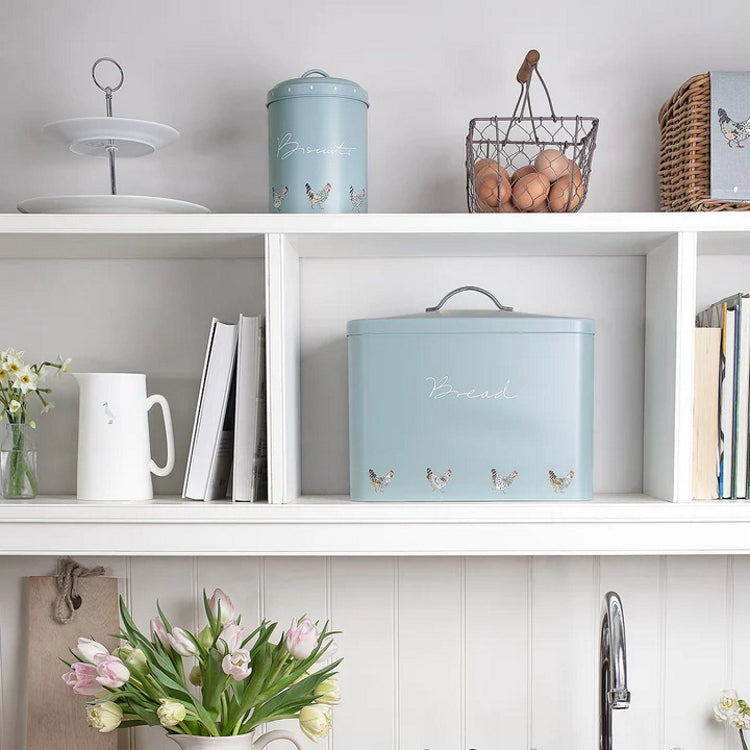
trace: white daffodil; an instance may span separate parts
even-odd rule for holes
[[[44,404],[41,409],[41,413],[44,414],[50,411],[51,409],[55,408],[56,404],[52,401],[48,400]]]
[[[29,366],[25,366],[14,373],[15,381],[15,386],[19,388],[24,395],[33,390],[36,390],[38,377]]]
[[[2,365],[3,369],[12,374],[16,374],[25,367],[22,357],[23,352],[19,353],[13,349],[9,349],[5,354]]]
[[[21,409],[22,405],[20,401],[14,399],[9,402],[8,410],[11,414],[15,414]]]
[[[63,359],[59,354],[56,363],[55,363],[59,368],[56,373],[58,376],[69,372],[72,359],[70,358]]]

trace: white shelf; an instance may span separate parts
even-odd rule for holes
[[[20,260],[55,258],[57,272],[68,269],[64,261],[82,259],[251,259],[247,303],[263,309],[262,281],[268,325],[268,414],[272,504],[246,505],[187,503],[173,499],[135,505],[90,504],[53,496],[28,503],[0,502],[0,554],[247,555],[717,554],[750,552],[750,503],[689,503],[691,470],[693,329],[699,256],[750,255],[750,214],[740,213],[473,215],[459,214],[280,215],[276,214],[145,215],[0,215],[0,258],[19,279],[29,270]],[[624,451],[635,473],[608,486],[642,488],[659,500],[642,495],[598,496],[593,503],[353,503],[337,497],[300,498],[303,482],[301,403],[304,376],[309,386],[311,359],[303,363],[302,350],[332,321],[330,336],[315,342],[315,378],[332,366],[341,381],[340,351],[325,350],[333,343],[342,344],[343,328],[334,308],[312,336],[300,321],[331,293],[337,268],[344,283],[361,275],[357,259],[433,259],[467,258],[466,267],[518,270],[543,261],[523,260],[543,256],[570,256],[559,265],[581,273],[578,295],[610,285],[610,299],[624,318],[609,321],[609,331],[601,337],[606,362],[616,361],[614,331],[637,363],[642,354],[644,374],[633,372],[633,381],[645,383],[644,393],[630,389],[634,413],[643,413],[643,421],[611,420],[626,438],[609,437],[602,447],[609,459]],[[202,277],[203,266],[160,264],[162,278],[180,268],[187,283],[167,289],[171,296],[149,298],[155,315],[176,300],[184,315],[194,308],[189,280]],[[143,323],[108,308],[108,325],[122,324],[126,351],[141,345]],[[358,314],[389,314],[405,290],[391,296],[376,284]],[[157,377],[185,401],[182,382],[189,375],[183,364],[169,364]],[[415,280],[430,260],[384,262],[386,276],[410,266]],[[611,282],[619,268],[619,255],[631,281],[628,301]],[[66,335],[65,319],[44,326],[44,347]],[[174,325],[155,332],[152,344],[157,351],[183,330]],[[334,423],[337,461],[345,449],[344,419]],[[206,292],[205,305],[220,303],[221,277]],[[564,287],[546,299],[552,311],[568,302]],[[110,270],[84,264],[81,272],[87,279]],[[131,282],[154,269],[131,263]],[[344,481],[329,485],[307,481],[321,491],[344,490]],[[235,271],[234,264],[212,266],[215,277]],[[240,291],[226,303],[233,315]],[[309,282],[317,268],[323,287]],[[511,258],[487,263],[470,258]],[[737,256],[735,265],[742,271],[745,259]],[[706,258],[706,266],[728,261]],[[600,406],[614,403],[609,393]],[[528,289],[539,274],[527,277]]]
[[[164,499],[138,504],[86,503],[63,497],[46,497],[27,502],[0,501],[0,552],[5,555],[172,555],[176,556],[273,555],[555,555],[750,554],[750,503],[703,502],[672,504],[643,496],[603,495],[588,503],[501,503],[358,503],[335,497],[303,498],[289,505],[209,503]]]
[[[743,252],[750,248],[750,216],[744,213],[599,213],[502,215],[480,214],[418,214],[312,215],[250,214],[168,215],[46,215],[0,214],[0,258],[183,257],[187,258],[263,257],[263,238],[270,234],[287,234],[301,257],[414,256],[454,255],[475,256],[500,255],[646,255],[677,232],[697,232],[704,235],[699,242],[699,252]]]

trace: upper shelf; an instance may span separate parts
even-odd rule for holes
[[[48,497],[26,502],[0,501],[0,554],[9,555],[292,555],[409,555],[740,554],[750,553],[750,503],[667,503],[639,495],[602,495],[587,503],[548,502],[428,503],[356,503],[340,497],[304,498],[288,505],[208,503],[163,499],[147,503],[86,503],[63,497]]]
[[[315,216],[304,214],[114,215],[38,215],[0,214],[0,258],[172,258],[263,258],[265,234],[286,234],[302,257],[332,257],[366,255],[480,255],[517,254],[643,255],[677,232],[698,232],[700,252],[750,252],[750,212],[720,212],[716,213],[602,213],[497,215],[491,214],[323,214]]]

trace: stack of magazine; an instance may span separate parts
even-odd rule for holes
[[[694,397],[693,464],[693,498],[698,499],[747,499],[750,495],[750,476],[748,459],[750,420],[750,295],[739,293],[714,304],[698,314],[696,321]]]
[[[264,325],[262,318],[241,315],[237,324],[227,324],[213,318],[209,334],[182,496],[193,500],[219,500],[230,496],[232,501],[256,501],[267,498],[267,481]]]

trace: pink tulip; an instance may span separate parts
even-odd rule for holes
[[[89,638],[79,637],[77,644],[77,653],[85,660],[93,663],[95,654],[106,654],[110,652],[100,643]]]
[[[93,696],[98,695],[102,689],[101,684],[97,682],[98,672],[97,667],[80,662],[72,663],[69,671],[62,675],[63,680],[73,691],[76,695]]]
[[[222,626],[235,620],[235,608],[229,596],[219,588],[214,590],[209,602],[209,608],[214,618],[219,618],[219,604],[221,610],[220,617]]]
[[[129,679],[130,673],[127,667],[118,657],[108,654],[97,654],[94,659],[96,665],[97,675],[96,680],[100,685],[110,688],[119,688]]]
[[[230,621],[223,629],[219,637],[226,645],[227,651],[230,653],[237,651],[240,647],[246,636],[246,629]]]
[[[308,617],[298,621],[293,620],[286,634],[285,645],[288,652],[295,658],[301,660],[307,659],[316,647],[320,636],[316,626]]]
[[[167,639],[172,648],[180,655],[184,657],[188,657],[197,655],[197,648],[184,629],[175,626],[170,634],[166,634]]]
[[[171,645],[168,638],[168,633],[166,627],[160,617],[150,619],[150,625],[151,639],[155,642],[155,637],[167,651],[171,649]]]
[[[237,680],[242,680],[249,676],[251,672],[250,663],[250,654],[248,650],[244,649],[239,649],[231,653],[227,654],[222,661],[222,668],[225,674],[233,677]]]

